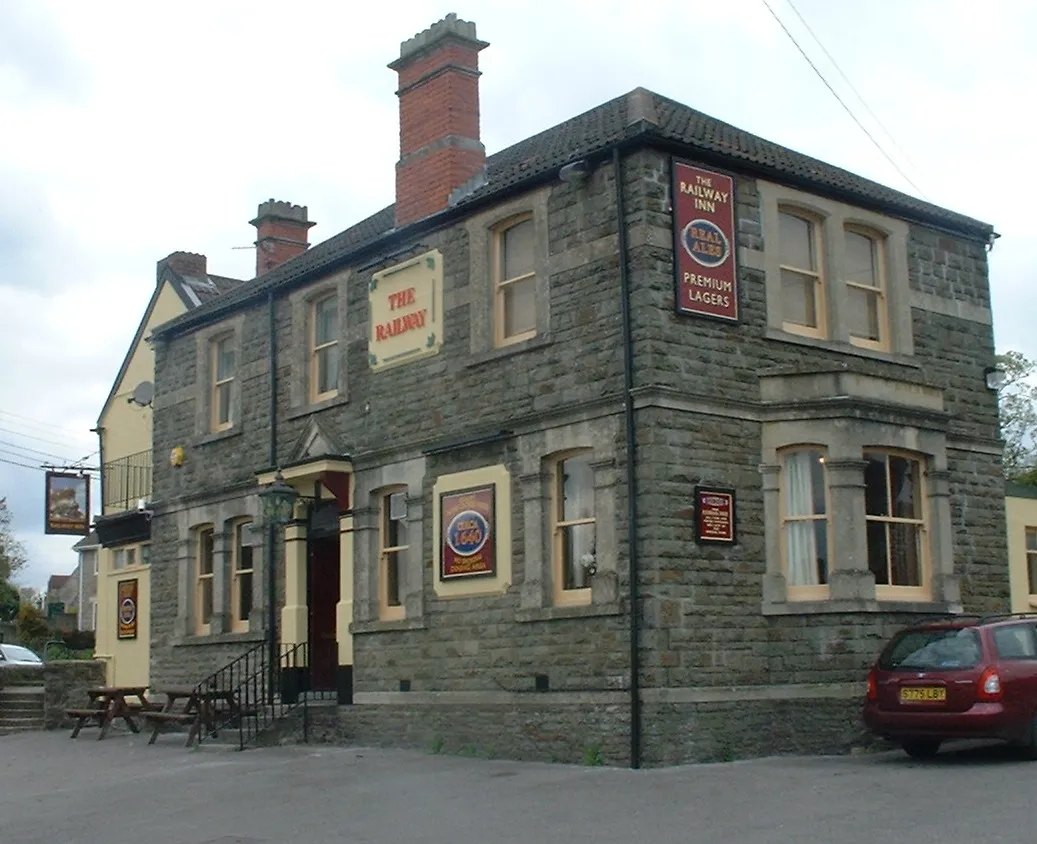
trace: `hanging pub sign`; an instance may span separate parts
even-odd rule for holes
[[[694,514],[696,542],[700,544],[721,544],[732,545],[736,543],[736,502],[734,489],[697,486],[694,490]]]
[[[734,183],[732,177],[674,160],[672,166],[673,221],[676,310],[680,313],[737,322],[739,318],[739,306],[734,205]]]
[[[137,635],[138,605],[138,579],[118,581],[118,598],[117,602],[118,622],[118,639],[135,639]]]
[[[442,493],[440,497],[441,551],[441,570],[440,575],[443,580],[496,574],[496,558],[495,487],[491,484],[484,487]]]
[[[64,535],[88,535],[90,531],[90,476],[84,475],[47,471],[45,477],[45,534]]]

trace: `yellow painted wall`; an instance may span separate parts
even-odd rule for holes
[[[107,663],[107,683],[114,685],[136,685],[147,686],[149,681],[150,635],[150,565],[141,565],[113,570],[114,549],[102,548],[100,552],[97,599],[98,609],[95,655]],[[120,580],[138,579],[138,607],[137,638],[118,640],[118,584]]]
[[[140,407],[128,401],[137,385],[144,381],[154,381],[154,351],[146,340],[153,328],[185,312],[186,308],[177,293],[168,283],[164,283],[149,318],[142,338],[132,353],[128,367],[117,387],[113,398],[99,420],[102,431],[103,458],[107,462],[150,450],[152,446],[152,411],[150,407]]]
[[[96,656],[107,663],[107,682],[118,685],[148,685],[150,650],[150,565],[141,565],[114,570],[115,549],[101,548],[98,557]],[[113,461],[152,449],[152,407],[141,407],[128,401],[137,385],[144,381],[154,381],[154,352],[147,339],[155,327],[185,312],[186,308],[176,291],[164,282],[156,299],[139,342],[132,350],[126,370],[116,386],[114,395],[99,419],[104,462]],[[138,579],[138,615],[136,639],[118,639],[118,581],[133,578]],[[108,506],[103,512],[106,516],[118,511]]]
[[[1026,612],[1037,608],[1037,596],[1031,602],[1028,583],[1025,538],[1026,527],[1037,528],[1037,497],[1010,496],[1006,497],[1006,511],[1012,612]]]

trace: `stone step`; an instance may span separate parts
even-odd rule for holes
[[[14,717],[0,717],[0,732],[7,731],[24,731],[43,730],[45,726],[44,720],[41,715],[37,717],[16,718]]]
[[[9,714],[27,713],[42,713],[44,710],[43,700],[25,700],[23,701],[0,701],[0,719]]]
[[[36,685],[38,686],[12,686],[0,687],[0,698],[8,696],[31,696],[35,695],[43,697],[45,691],[45,687]]]

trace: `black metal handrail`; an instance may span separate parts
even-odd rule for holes
[[[293,673],[310,665],[308,643],[279,646],[277,664],[270,666],[268,643],[259,643],[197,684],[194,690],[198,699],[204,703],[212,715],[211,721],[200,730],[199,742],[217,737],[222,730],[235,729],[238,734],[238,749],[242,750],[264,731],[301,705],[303,711],[303,739],[307,742],[309,725],[307,695],[299,693],[298,679]]]

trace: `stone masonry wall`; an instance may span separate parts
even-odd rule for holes
[[[860,697],[867,669],[890,634],[916,617],[906,611],[769,616],[761,614],[762,582],[767,569],[760,474],[759,373],[779,367],[805,369],[849,363],[857,372],[922,382],[942,390],[948,417],[948,452],[956,573],[962,577],[962,598],[967,612],[1006,608],[1008,584],[995,396],[985,388],[982,370],[993,362],[993,332],[981,309],[990,306],[984,247],[912,225],[909,243],[910,286],[930,297],[912,310],[915,359],[903,360],[803,342],[785,342],[768,335],[765,276],[752,260],[740,260],[741,321],[736,325],[675,315],[668,159],[645,151],[626,163],[637,361],[636,389],[646,396],[638,416],[638,485],[643,626],[641,647],[646,763],[720,758],[795,749],[837,749],[858,742]],[[678,511],[689,506],[696,482],[736,488],[738,543],[730,549],[695,545],[692,520]],[[752,178],[736,177],[737,245],[742,251],[766,248],[759,195]],[[741,700],[662,704],[660,695],[692,695],[711,686],[775,687],[799,684],[803,697],[783,700],[781,689],[761,692],[772,699],[752,700],[748,689]],[[809,691],[816,684],[836,684],[827,691]],[[824,699],[829,692],[850,697]],[[795,723],[808,731],[797,737]]]
[[[609,167],[603,167],[581,188],[560,184],[549,189],[541,244],[551,278],[549,325],[538,340],[504,350],[479,350],[478,299],[487,293],[488,277],[471,277],[473,262],[465,223],[429,235],[351,273],[344,315],[346,394],[317,409],[293,407],[291,381],[298,378],[290,302],[280,298],[276,307],[278,358],[278,462],[287,462],[313,419],[352,457],[359,473],[418,456],[427,445],[504,428],[522,433],[619,413],[622,370],[618,297],[602,293],[614,286],[618,269],[614,190]],[[513,585],[501,598],[436,600],[431,586],[432,570],[425,566],[425,612],[418,629],[402,630],[370,624],[354,635],[356,691],[395,692],[404,677],[417,689],[494,692],[532,687],[534,673],[548,673],[552,689],[611,688],[627,673],[626,615],[515,621],[525,569],[520,499],[516,497],[512,521]],[[200,361],[195,335],[180,337],[156,351],[157,392],[154,437],[158,455],[183,444],[188,457],[180,470],[156,460],[153,579],[170,607],[176,599],[175,563],[170,550],[172,512],[230,485],[246,484],[269,463],[267,309],[261,305],[244,314],[237,367],[242,380],[241,423],[228,433],[212,435],[197,431]],[[444,346],[438,355],[374,374],[367,363],[369,280],[375,271],[435,247],[444,258]],[[178,643],[165,609],[155,613],[152,635],[154,682],[174,682],[245,649],[245,642],[203,646]],[[432,514],[432,486],[438,476],[501,462],[508,466],[518,496],[516,440],[498,449],[460,450],[430,458],[425,481],[423,512]],[[622,485],[617,487],[617,536],[626,537]],[[431,518],[426,518],[422,538],[425,560],[432,559]],[[616,447],[622,472],[622,441]]]
[[[913,617],[905,611],[768,616],[760,610],[765,571],[759,375],[776,367],[851,366],[856,373],[925,383],[942,390],[945,401],[955,560],[966,611],[1006,605],[1008,589],[995,399],[983,386],[982,369],[994,359],[983,247],[912,225],[908,248],[915,357],[911,360],[777,338],[767,330],[766,276],[750,259],[741,264],[741,321],[736,325],[675,315],[668,159],[645,150],[624,161],[636,363],[641,649],[646,763],[659,764],[789,749],[845,749],[859,738],[853,691],[888,634]],[[585,186],[551,186],[544,248],[550,278],[549,327],[542,339],[503,352],[481,349],[483,277],[473,277],[470,232],[462,223],[423,237],[380,262],[355,269],[347,280],[345,394],[318,408],[299,408],[292,403],[291,381],[298,378],[290,302],[277,302],[278,462],[290,460],[312,417],[353,457],[358,473],[419,456],[428,445],[505,427],[516,438],[478,449],[460,449],[428,458],[424,487],[423,559],[431,560],[432,484],[439,475],[502,462],[516,478],[520,438],[546,427],[621,413],[622,384],[616,221],[611,165],[600,165]],[[415,691],[487,694],[528,691],[534,673],[549,673],[552,689],[608,692],[628,670],[627,609],[600,616],[516,621],[520,591],[527,572],[518,487],[513,485],[513,581],[508,593],[492,599],[437,600],[431,587],[434,571],[424,566],[424,614],[412,630],[370,625],[354,636],[356,691],[399,694],[399,680],[409,678]],[[168,511],[234,484],[248,485],[269,461],[267,310],[257,305],[240,322],[241,423],[224,435],[198,431],[199,341],[188,335],[156,350],[155,453],[184,444],[188,460],[181,470],[156,460],[153,586],[169,599],[177,587]],[[445,344],[439,355],[373,374],[367,364],[368,282],[375,271],[435,247],[444,255]],[[396,704],[354,706],[342,735],[394,742],[403,723],[408,742],[441,741],[458,749],[481,743],[482,716],[489,732],[505,727],[515,755],[553,759],[541,745],[524,743],[522,713],[471,704],[464,719],[444,705]],[[731,549],[696,547],[685,508],[700,481],[737,489],[739,543]],[[232,644],[179,646],[165,612],[153,616],[153,681],[171,681],[200,663],[234,656]],[[603,738],[581,717],[559,705],[541,715],[558,718],[567,762],[586,744],[603,743],[609,757],[620,757],[620,713]],[[753,178],[737,177],[738,246],[746,256],[766,248],[759,191]],[[821,687],[785,698],[713,701],[686,697],[718,687]],[[619,595],[628,595],[625,484],[616,487]],[[615,445],[619,477],[624,477],[626,457],[621,435]]]

